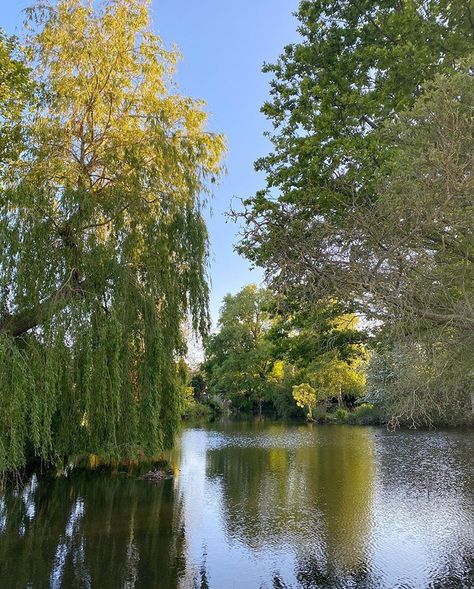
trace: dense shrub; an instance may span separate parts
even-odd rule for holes
[[[346,409],[342,408],[338,408],[335,413],[336,419],[339,421],[346,421],[349,414],[349,413]]]
[[[372,404],[364,403],[359,406],[352,412],[347,414],[346,419],[347,423],[363,425],[377,425],[383,422],[379,410]]]
[[[208,421],[212,416],[212,411],[211,407],[207,404],[199,402],[195,402],[188,405],[187,409],[183,416],[183,420],[203,420]]]

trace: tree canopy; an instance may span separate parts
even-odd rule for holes
[[[269,308],[270,293],[251,284],[245,287],[235,295],[227,295],[224,300],[219,319],[219,331],[209,337],[206,343],[206,366],[211,390],[215,393],[232,400],[236,408],[250,411],[257,407],[261,414],[262,404],[268,393],[269,381],[275,358],[272,354],[272,345],[266,336],[272,321]]]
[[[172,81],[178,53],[166,49],[151,28],[146,0],[108,1],[98,9],[80,0],[60,0],[54,5],[39,4],[28,12],[30,30],[23,53],[2,37],[0,51],[10,55],[10,62],[2,66],[0,83],[10,89],[1,98],[0,117],[19,120],[24,147],[14,158],[11,153],[0,180],[0,296],[1,300],[0,349],[2,412],[0,418],[0,468],[12,468],[24,463],[27,452],[46,458],[90,451],[116,457],[155,453],[170,444],[179,416],[179,386],[175,360],[185,349],[180,327],[189,314],[195,328],[204,332],[208,326],[206,264],[208,250],[206,226],[202,216],[203,195],[219,173],[224,144],[222,136],[208,132],[202,102],[180,95]],[[35,88],[34,108],[15,113],[16,96],[28,83],[28,76]]]
[[[273,145],[273,152],[256,161],[256,169],[266,173],[267,187],[252,200],[255,214],[278,210],[284,215],[306,211],[307,215],[336,215],[341,207],[353,201],[355,190],[358,198],[370,199],[373,191],[372,177],[384,159],[385,150],[374,132],[398,113],[411,107],[422,89],[422,84],[439,73],[451,71],[460,58],[472,52],[474,28],[471,2],[466,1],[448,2],[441,0],[365,0],[361,2],[342,2],[338,0],[302,0],[297,11],[301,41],[287,46],[276,64],[265,64],[263,71],[273,75],[270,85],[270,100],[263,105],[262,112],[274,126],[270,135]],[[284,229],[276,217],[273,224],[263,225],[269,233]],[[275,209],[268,197],[273,195],[273,189],[278,191],[280,206]],[[266,256],[262,243],[258,255]]]
[[[316,388],[317,397],[324,404],[333,397],[339,398],[341,404],[344,396],[361,396],[365,391],[365,379],[360,369],[367,353],[363,343],[364,338],[358,327],[358,320],[355,315],[343,312],[343,308],[335,302],[329,305],[316,306],[307,311],[295,309],[289,301],[279,298],[271,290],[248,285],[235,295],[227,295],[222,306],[217,332],[207,338],[205,368],[210,392],[231,401],[234,409],[244,413],[254,412],[261,415],[263,410],[274,415],[286,417],[296,415],[293,390],[301,384]],[[298,407],[308,406],[305,402]]]
[[[450,413],[447,395],[440,390],[440,375],[445,373],[454,413],[466,412],[473,383],[468,367],[472,349],[473,262],[472,109],[473,96],[472,53],[474,30],[471,3],[416,0],[405,2],[323,2],[302,0],[297,14],[300,24],[301,42],[286,47],[278,62],[263,69],[272,73],[271,98],[261,111],[273,122],[273,151],[256,162],[256,168],[266,173],[266,188],[245,201],[243,238],[238,249],[265,270],[269,285],[303,309],[334,298],[376,322],[379,353],[388,355],[396,349],[419,350],[410,363],[424,359],[426,366],[402,398],[393,393],[400,378],[394,378],[390,405],[395,417],[415,423],[431,423]],[[442,411],[434,401],[423,403],[423,398],[440,400]]]

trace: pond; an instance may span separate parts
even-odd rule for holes
[[[389,589],[453,589],[474,587],[474,431],[399,431],[392,434],[381,428],[349,426],[318,426],[261,422],[221,424],[183,430],[173,455],[175,478],[154,485],[133,476],[75,472],[56,480],[34,476],[23,488],[0,495],[0,588],[84,588],[281,589],[286,588]]]

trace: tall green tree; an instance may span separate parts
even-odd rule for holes
[[[330,305],[316,304],[310,309],[302,310],[295,307],[292,301],[279,298],[269,290],[249,285],[235,295],[226,295],[222,309],[217,332],[207,339],[205,367],[211,392],[233,402],[234,407],[244,412],[254,411],[261,414],[263,406],[282,417],[294,414],[293,386],[306,382],[317,388],[318,398],[324,401],[333,397],[339,398],[342,404],[343,396],[350,394],[357,396],[364,392],[363,361],[366,357],[363,334],[358,327],[358,319],[354,314],[344,313],[341,305],[334,302]]]
[[[473,8],[471,1],[447,2],[441,0],[377,1],[352,2],[303,0],[297,13],[301,41],[287,46],[277,63],[265,65],[264,71],[272,74],[271,97],[261,110],[274,126],[270,135],[274,150],[256,162],[256,169],[266,174],[266,187],[245,202],[246,208],[242,214],[246,227],[240,251],[265,269],[274,286],[284,290],[297,286],[298,291],[315,299],[315,288],[331,290],[334,272],[350,270],[350,255],[357,255],[357,247],[349,248],[338,229],[351,223],[352,212],[361,204],[367,205],[376,200],[377,173],[391,153],[393,142],[381,137],[380,130],[387,121],[396,119],[399,113],[411,107],[422,91],[423,83],[441,72],[451,72],[458,60],[472,52],[474,32]],[[332,252],[331,259],[322,258],[320,252]],[[346,293],[347,299],[353,300],[351,293]]]
[[[266,188],[247,201],[242,215],[247,225],[239,250],[264,268],[273,289],[283,292],[303,309],[317,300],[336,299],[383,323],[384,349],[409,337],[415,347],[420,344],[425,358],[437,357],[431,379],[419,381],[417,391],[435,400],[445,363],[440,358],[452,357],[449,364],[459,376],[455,406],[467,408],[466,367],[472,344],[472,238],[474,223],[472,212],[472,52],[474,31],[473,6],[470,1],[412,0],[405,2],[324,2],[302,0],[298,13],[302,41],[286,48],[278,63],[264,67],[273,74],[270,100],[262,109],[273,124],[273,152],[257,161],[256,168],[266,173]],[[395,415],[417,416],[417,400],[412,407],[403,402]]]
[[[268,395],[273,364],[275,359],[272,353],[272,346],[267,336],[272,320],[269,308],[271,296],[269,292],[252,284],[245,287],[235,295],[227,295],[224,300],[220,315],[217,333],[210,336],[206,343],[206,368],[210,390],[214,393],[231,400],[235,408],[247,411],[256,410],[261,416],[263,403]]]
[[[170,444],[179,417],[180,389],[175,360],[185,349],[180,326],[190,313],[195,328],[206,331],[208,288],[206,280],[207,236],[200,197],[219,173],[224,139],[207,131],[203,103],[178,94],[172,80],[177,58],[176,52],[166,50],[151,28],[146,0],[110,0],[96,10],[93,4],[76,0],[60,0],[55,4],[40,4],[28,12],[33,29],[26,46],[38,88],[38,108],[22,119],[22,133],[27,139],[24,152],[1,177],[0,210],[0,390],[2,409],[0,416],[0,468],[12,468],[24,463],[26,452],[46,457],[90,451],[116,457],[153,453]]]
[[[412,424],[451,423],[463,421],[470,412],[474,383],[472,376],[474,283],[473,132],[472,105],[474,101],[474,82],[471,57],[449,75],[438,75],[425,89],[411,110],[401,113],[397,122],[386,127],[382,133],[398,143],[377,177],[377,202],[354,210],[348,224],[338,230],[351,252],[350,269],[332,266],[332,288],[347,289],[366,303],[367,311],[382,322],[378,335],[380,352],[391,375],[382,388],[379,377],[376,389],[385,391],[383,403],[396,422],[408,421]],[[327,249],[322,255],[327,264],[331,262],[331,252]]]

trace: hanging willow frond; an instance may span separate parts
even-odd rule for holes
[[[206,132],[206,116],[201,102],[179,95],[171,81],[178,55],[165,49],[159,37],[151,31],[147,2],[136,0],[109,1],[98,11],[82,0],[60,0],[46,11],[29,12],[33,31],[26,44],[37,90],[35,108],[26,109],[22,123],[27,143],[21,157],[10,161],[0,180],[0,470],[18,467],[31,455],[50,457],[90,452],[116,457],[152,454],[171,444],[179,415],[179,390],[175,362],[184,347],[179,326],[190,313],[194,328],[205,332],[208,323],[206,266],[208,251],[207,231],[202,214],[201,196],[219,173],[224,144],[222,136]]]

